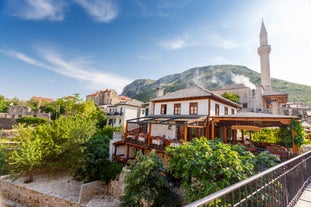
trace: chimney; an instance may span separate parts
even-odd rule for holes
[[[156,97],[160,97],[164,95],[164,88],[159,87],[158,89],[157,87],[156,96]]]

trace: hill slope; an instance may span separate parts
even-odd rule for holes
[[[196,85],[200,86],[209,90],[225,87],[234,84],[243,84],[247,86],[252,87],[256,85],[260,85],[260,74],[244,66],[234,65],[211,65],[213,66],[208,66],[192,68],[180,73],[165,76],[157,80],[143,79],[135,80],[124,88],[122,94],[145,102],[155,97],[157,87],[164,87],[166,92],[170,92]],[[311,105],[311,86],[303,85],[272,78],[272,84],[273,90],[290,94],[289,95],[289,101],[301,101],[307,105]]]

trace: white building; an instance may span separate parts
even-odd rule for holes
[[[149,115],[144,117],[140,117],[128,120],[125,128],[124,139],[114,144],[115,147],[114,152],[115,157],[122,155],[127,159],[133,157],[136,150],[149,150],[154,149],[160,152],[164,152],[165,147],[171,145],[178,145],[183,142],[191,141],[195,137],[199,137],[204,136],[208,138],[214,138],[214,127],[211,123],[211,116],[226,115],[236,114],[240,105],[202,88],[196,87],[192,87],[165,94],[159,90],[157,94],[158,96],[150,101],[149,108]]]
[[[144,103],[137,100],[126,97],[124,100],[120,101],[117,103],[113,105],[109,105],[105,108],[107,119],[107,125],[109,125],[115,127],[121,127],[125,128],[127,120],[135,118],[144,117],[145,115],[145,110],[143,104]]]

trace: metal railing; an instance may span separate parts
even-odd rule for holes
[[[189,204],[184,207],[196,207],[200,206],[217,207],[227,207],[231,206],[238,207],[291,207],[296,204],[304,189],[311,182],[311,151],[309,151],[271,168],[268,169],[245,180],[239,182],[224,189]]]

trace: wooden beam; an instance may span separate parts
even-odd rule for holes
[[[247,125],[232,125],[231,128],[232,129],[238,130],[236,129],[243,130],[258,131],[262,130],[261,129],[260,127]]]

